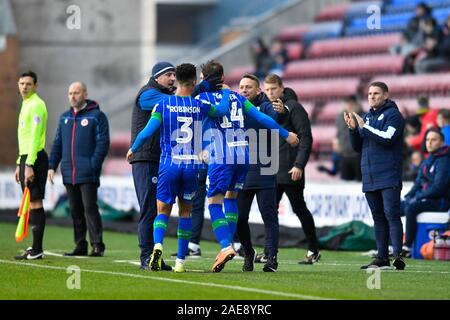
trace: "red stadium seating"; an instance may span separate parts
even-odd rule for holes
[[[103,167],[102,174],[106,175],[127,176],[131,175],[131,165],[125,160],[125,156],[121,158],[106,158]]]
[[[238,66],[240,67],[236,67],[226,74],[225,79],[225,83],[230,84],[238,84],[244,74],[249,73],[253,73],[254,71],[254,67],[252,66]]]
[[[440,95],[444,96],[450,94],[450,73],[430,73],[428,74],[408,75],[394,76],[390,75],[374,77],[371,81],[383,81],[388,85],[390,94],[392,96],[402,96],[422,94],[427,95]],[[366,94],[368,89],[366,88]]]
[[[295,26],[290,26],[285,28],[281,30],[277,37],[277,39],[278,39],[284,42],[300,41],[306,33],[310,30],[311,26],[309,25],[293,25]]]
[[[383,35],[353,37],[334,39],[327,39],[313,42],[307,51],[306,56],[309,58],[317,58],[337,56],[353,55],[375,53],[386,53],[391,45],[400,42],[401,37],[400,33]]]
[[[284,81],[284,85],[293,89],[298,96],[300,101],[302,102],[310,100],[326,100],[343,98],[343,97],[357,93],[359,82],[359,78],[344,78],[342,79],[330,79],[332,80],[324,79],[306,80],[288,81]]]
[[[286,48],[288,52],[288,57],[289,61],[296,60],[300,59],[303,53],[304,48],[302,44],[299,42],[291,42],[293,43],[288,43],[286,44]]]
[[[332,151],[332,142],[334,138],[335,138],[337,134],[337,130],[336,126],[332,125],[327,126],[321,125],[313,125],[311,129],[312,129],[313,143],[312,149],[314,153],[328,153]]]
[[[349,3],[342,3],[344,4],[339,4],[327,6],[322,9],[317,16],[316,15],[315,21],[319,22],[320,21],[324,21],[339,20],[343,19],[350,5]]]
[[[316,119],[317,123],[334,123],[337,117],[339,116],[342,109],[342,102],[338,101],[332,101],[323,106],[318,113]]]
[[[385,54],[380,54],[376,55],[367,55],[354,57],[334,58],[295,61],[287,64],[284,74],[284,78],[288,79],[297,78],[308,78],[331,77],[353,76],[357,75],[360,76],[378,74],[384,74],[389,73],[398,74],[402,71],[404,62],[404,57],[395,55]]]

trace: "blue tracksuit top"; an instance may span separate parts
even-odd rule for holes
[[[356,152],[362,152],[361,165],[363,188],[363,192],[374,191],[394,187],[402,187],[403,134],[405,123],[404,119],[394,101],[387,99],[383,105],[376,109],[371,108],[369,112],[363,116],[365,124],[363,128],[358,128],[354,130],[350,130],[351,143]]]

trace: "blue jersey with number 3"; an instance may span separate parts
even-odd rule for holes
[[[202,123],[204,119],[208,117],[208,113],[211,108],[211,104],[195,99],[189,96],[169,96],[162,100],[155,106],[154,111],[160,113],[161,117],[160,140],[161,151],[160,164],[178,165],[180,167],[197,169],[204,167],[198,156],[202,149]]]

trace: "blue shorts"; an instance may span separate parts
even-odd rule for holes
[[[238,164],[234,165],[220,164],[212,164],[208,166],[208,183],[207,181],[208,191],[207,196],[212,197],[220,193],[224,194],[228,191],[237,191],[242,190],[246,177],[248,169],[248,164]]]
[[[176,197],[185,202],[191,203],[194,197],[197,189],[198,181],[198,169],[186,168],[180,168],[177,166],[165,165],[161,164],[159,168],[157,191],[157,200],[161,201],[167,204],[171,204],[175,203]]]

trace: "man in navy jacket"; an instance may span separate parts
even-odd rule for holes
[[[274,165],[271,152],[271,132],[269,131],[267,135],[266,141],[260,141],[258,136],[261,129],[265,129],[258,122],[246,116],[245,121],[245,128],[252,129],[256,132],[257,140],[257,148],[250,148],[250,159],[255,160],[249,167],[243,188],[238,195],[238,217],[237,230],[238,236],[244,250],[244,264],[242,270],[245,272],[253,271],[256,252],[252,245],[249,224],[249,216],[253,200],[256,195],[259,210],[263,219],[265,232],[265,249],[270,260],[265,261],[264,272],[275,272],[278,267],[277,259],[279,235],[278,214],[276,196],[276,174],[264,173],[263,168],[267,168]],[[288,112],[282,107],[275,109],[266,95],[260,89],[260,83],[256,76],[249,74],[245,74],[242,78],[239,85],[239,93],[245,97],[259,109],[259,111],[267,115],[278,122],[280,114],[284,114]],[[261,164],[261,156],[270,158],[271,160],[267,165]],[[267,149],[262,151],[261,147]],[[275,151],[278,152],[278,146]],[[277,135],[275,139],[279,139]]]
[[[411,190],[405,195],[405,199],[401,204],[402,211],[406,216],[406,237],[403,252],[405,256],[409,256],[411,248],[415,238],[417,227],[416,216],[425,211],[447,211],[450,207],[450,146],[444,145],[444,137],[438,128],[430,128],[425,135],[426,147],[429,156],[421,164],[419,168],[419,173]]]
[[[355,151],[362,152],[361,166],[363,189],[373,217],[378,254],[376,258],[370,263],[361,267],[362,269],[373,268],[390,268],[388,246],[391,239],[395,257],[393,264],[396,269],[401,270],[405,269],[405,264],[401,256],[403,231],[402,223],[400,217],[400,196],[402,185],[402,153],[403,145],[402,140],[405,122],[394,101],[388,99],[389,94],[387,85],[382,82],[374,82],[369,85],[368,98],[370,109],[363,119],[356,113],[344,113],[344,118],[349,128],[352,145]]]
[[[49,160],[48,179],[53,185],[54,173],[60,163],[63,182],[66,188],[74,227],[74,238],[76,245],[75,250],[64,255],[71,256],[87,256],[88,246],[86,239],[86,232],[89,231],[92,250],[90,256],[103,256],[105,249],[102,236],[103,231],[101,218],[97,204],[97,191],[100,184],[100,175],[103,161],[107,154],[110,142],[108,121],[106,115],[101,111],[97,102],[87,99],[87,92],[86,85],[81,82],[75,82],[70,85],[68,95],[71,108],[60,116],[59,124],[53,144]]]

